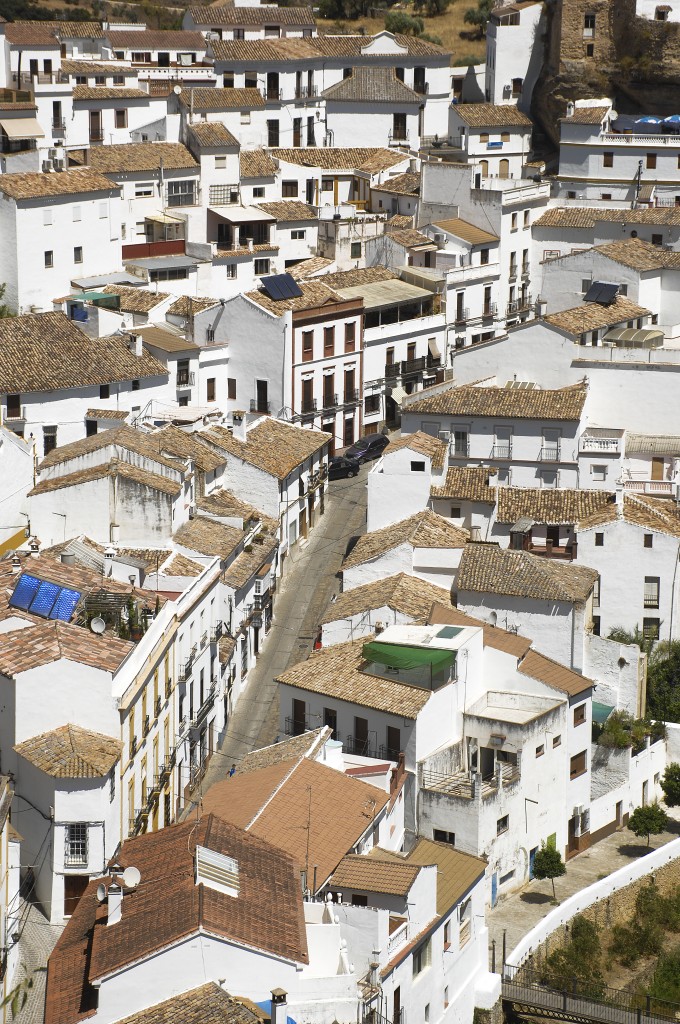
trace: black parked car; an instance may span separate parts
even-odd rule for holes
[[[362,463],[379,458],[389,443],[389,438],[383,434],[375,434],[362,437],[347,449],[345,453],[346,457],[355,459]]]
[[[330,480],[355,477],[360,472],[360,463],[357,459],[340,456],[330,458],[328,475]]]

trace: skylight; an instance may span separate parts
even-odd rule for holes
[[[74,611],[81,597],[81,592],[46,581],[41,580],[27,573],[22,573],[9,600],[9,606],[23,610],[47,619],[70,621]]]

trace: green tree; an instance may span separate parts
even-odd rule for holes
[[[666,812],[655,802],[649,805],[638,807],[630,817],[627,826],[630,831],[639,838],[647,835],[647,846],[649,846],[651,834],[656,835],[663,833],[668,828],[668,817]]]
[[[671,762],[666,768],[664,775],[660,783],[662,789],[664,793],[664,799],[667,806],[671,807],[680,806],[680,764],[677,762]]]
[[[384,24],[387,31],[396,34],[419,36],[423,33],[424,23],[422,18],[411,16],[402,11],[394,11],[386,15]]]
[[[596,998],[600,997],[604,991],[604,986],[601,965],[601,947],[598,927],[582,915],[578,915],[572,920],[568,943],[549,955],[542,972],[544,981],[555,988],[563,989],[566,983],[571,987],[576,980],[579,993]]]
[[[485,33],[486,26],[488,22],[490,14],[494,4],[493,0],[478,0],[477,7],[466,10],[464,17],[464,22],[473,26],[477,29],[477,35],[481,38]]]
[[[554,879],[565,874],[566,868],[559,852],[554,846],[542,843],[540,850],[538,850],[535,856],[533,870],[534,877],[540,880],[545,879],[550,879],[552,883],[553,897],[555,899],[555,888]]]
[[[451,2],[451,0],[414,0],[413,7],[417,13],[422,13],[426,16],[432,17],[443,14]]]

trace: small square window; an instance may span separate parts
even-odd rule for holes
[[[553,736],[552,744],[553,748],[559,747],[561,744],[561,735],[559,734],[554,737]]]
[[[602,547],[604,546],[604,533],[598,531],[595,535],[595,546]]]
[[[254,262],[254,272],[256,276],[261,276],[269,274],[270,270],[270,263],[269,259],[256,259]]]
[[[545,749],[544,744],[541,744],[536,747],[535,754],[536,758],[542,757],[545,753]]]
[[[614,153],[610,151],[611,152],[603,152],[603,166],[609,168],[613,168],[614,157]]]
[[[140,388],[140,380],[138,379],[133,379],[131,382],[131,390],[134,391],[138,391]]]
[[[592,44],[587,44],[586,47],[586,57],[591,58],[594,56],[594,45]]]
[[[645,548],[653,548],[653,534],[648,533],[644,535],[644,539],[643,543]]]
[[[45,268],[52,268],[54,264],[53,263],[53,251],[49,250],[44,252],[44,262]]]
[[[249,110],[241,110],[240,115],[240,124],[251,124],[251,114]]]
[[[83,251],[82,246],[75,246],[74,249],[74,263],[83,263]]]
[[[455,846],[455,833],[446,830],[434,829],[433,832],[433,837],[434,841],[439,842],[446,843],[452,846]]]
[[[264,198],[265,194],[265,188],[262,186],[254,186],[253,189],[253,198]]]
[[[425,473],[425,461],[411,461],[411,472],[420,472]]]
[[[352,242],[350,246],[350,259],[360,259],[362,254],[362,249],[361,242]]]
[[[573,723],[575,727],[586,722],[586,704],[584,703],[575,707],[573,713]]]
[[[607,476],[607,464],[591,464],[591,476],[594,481],[605,481]]]
[[[461,513],[461,507],[457,506],[451,506],[450,517],[454,519],[458,519],[462,518]]]
[[[497,836],[502,834],[509,830],[509,816],[505,815],[497,820]]]
[[[661,246],[663,242],[663,234],[653,233],[651,239],[652,244],[657,246]]]
[[[587,769],[587,752],[585,750],[571,757],[570,762],[570,781],[586,773]]]
[[[215,169],[226,169],[227,163],[227,159],[226,155],[216,155],[214,159],[215,161]]]

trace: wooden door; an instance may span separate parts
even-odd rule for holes
[[[85,875],[64,875],[64,916],[68,917],[72,915],[79,901],[89,882],[89,876]]]
[[[660,481],[664,479],[664,457],[652,457],[651,476],[651,480]]]
[[[401,1017],[401,999],[400,986],[398,986],[394,989],[393,998],[393,1014],[392,1018],[393,1024],[399,1024]]]
[[[306,706],[305,701],[297,699],[293,699],[293,735],[300,735],[305,732],[306,726]]]

